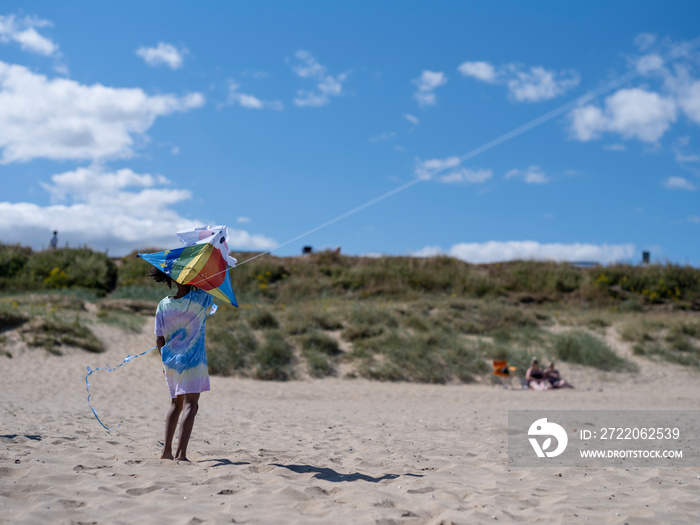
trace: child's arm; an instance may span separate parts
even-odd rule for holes
[[[158,336],[156,340],[156,345],[158,349],[159,355],[161,354],[161,350],[165,343],[166,342],[164,336]]]

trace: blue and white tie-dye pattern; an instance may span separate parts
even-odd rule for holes
[[[181,394],[198,393],[210,390],[210,386],[205,347],[205,323],[208,309],[212,306],[212,295],[194,287],[186,296],[176,299],[167,296],[158,305],[155,322],[155,336],[164,336],[166,343],[160,351],[171,399]]]

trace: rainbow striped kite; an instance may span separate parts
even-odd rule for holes
[[[153,253],[139,253],[138,256],[165,273],[177,282],[184,285],[194,285],[226,303],[238,306],[232,289],[229,271],[229,265],[234,266],[237,261],[228,255],[228,249],[226,241],[227,233],[226,226],[207,226],[207,227],[180,231],[177,235],[185,242],[192,242],[192,234],[201,239],[185,247]]]

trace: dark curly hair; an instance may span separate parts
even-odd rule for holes
[[[147,270],[147,275],[151,277],[155,282],[167,284],[170,289],[172,285],[172,278],[157,268],[152,266]]]

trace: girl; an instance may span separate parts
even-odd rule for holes
[[[162,359],[164,373],[170,393],[171,404],[166,416],[164,448],[160,459],[173,459],[187,461],[186,452],[198,407],[198,400],[201,392],[210,390],[205,348],[205,323],[208,311],[212,305],[212,296],[192,285],[183,285],[176,282],[163,272],[154,267],[149,269],[149,275],[157,282],[166,283],[170,288],[174,281],[178,289],[175,295],[164,298],[158,305],[155,321],[156,344]],[[178,446],[174,456],[172,450],[172,443],[178,421],[181,415]]]

